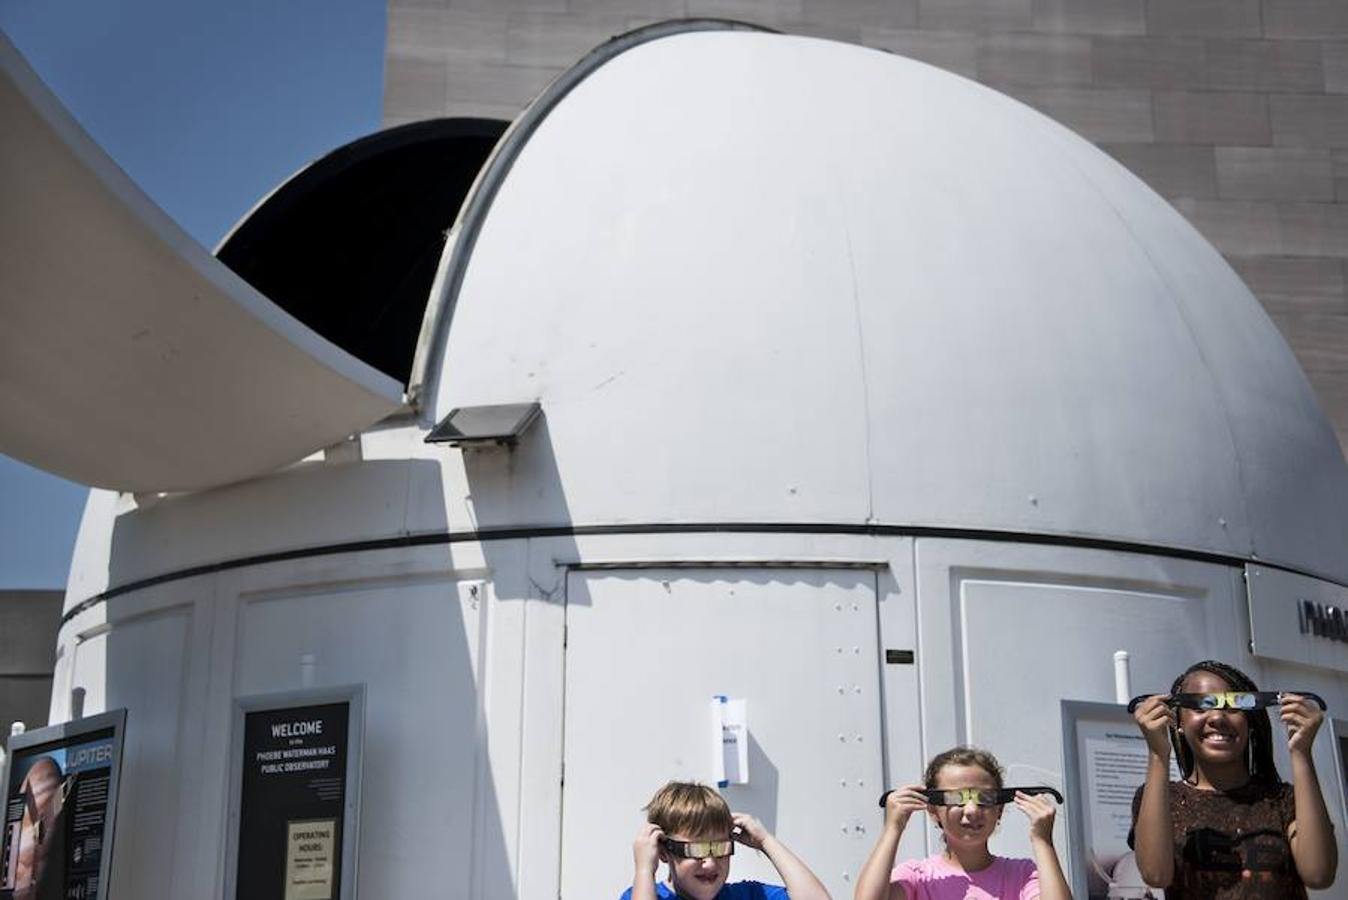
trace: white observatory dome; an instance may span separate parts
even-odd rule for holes
[[[1348,581],[1348,479],[1340,449],[1293,355],[1245,285],[1212,247],[1161,198],[1097,148],[1034,110],[974,82],[896,55],[830,41],[741,30],[679,32],[606,45],[557,83],[512,127],[466,205],[438,300],[443,351],[429,366],[435,419],[457,407],[540,400],[548,433],[522,445],[503,482],[481,476],[473,487],[473,527],[772,523],[1060,536],[1253,558]]]
[[[961,743],[995,747],[1013,780],[1059,787],[1068,802],[1055,830],[1084,897],[1086,803],[1097,795],[1067,754],[1089,739],[1131,755],[1122,699],[1161,688],[1192,659],[1229,659],[1271,689],[1314,690],[1343,709],[1348,649],[1310,617],[1348,606],[1348,467],[1303,373],[1255,299],[1218,254],[1164,201],[1095,147],[1018,102],[949,73],[875,50],[708,21],[643,28],[600,47],[558,79],[513,123],[454,120],[408,124],[332,152],[273,193],[210,258],[135,189],[0,39],[0,115],[22,139],[0,142],[0,239],[0,314],[0,447],[107,490],[92,492],[74,555],[53,676],[51,719],[126,709],[122,819],[135,821],[134,841],[118,841],[114,889],[120,896],[230,896],[244,829],[278,851],[296,814],[251,817],[242,802],[248,713],[354,697],[342,848],[361,896],[582,898],[621,892],[642,802],[670,777],[726,783],[727,799],[782,834],[839,898],[854,887],[881,788],[909,782],[936,751]],[[428,441],[498,404],[525,404],[512,429]],[[994,853],[1028,855],[1028,832],[1003,828]],[[768,860],[742,855],[736,877],[774,878]],[[1319,740],[1319,771],[1335,773],[1333,740]],[[904,854],[940,846],[911,829]]]

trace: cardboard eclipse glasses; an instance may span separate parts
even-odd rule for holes
[[[662,847],[673,856],[690,859],[720,858],[734,855],[734,840],[730,839],[721,840],[681,841],[666,837],[660,837],[659,842]]]
[[[1064,802],[1062,795],[1054,788],[1046,786],[1029,786],[998,789],[965,788],[955,789],[929,789],[922,791],[929,805],[940,806],[964,806],[970,803],[985,807],[1005,805],[1013,800],[1017,792],[1029,795],[1049,794],[1060,804]],[[880,796],[879,807],[885,807],[891,789]]]
[[[1305,691],[1252,692],[1240,691],[1229,691],[1213,693],[1181,693],[1168,696],[1164,702],[1171,708],[1181,708],[1205,711],[1224,709],[1239,711],[1251,711],[1279,705],[1285,696],[1294,694],[1313,701],[1323,710],[1328,709],[1325,701],[1317,694]],[[1129,713],[1134,713],[1139,705],[1153,695],[1140,695],[1130,700],[1127,708]]]

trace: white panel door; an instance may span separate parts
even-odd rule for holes
[[[191,739],[185,725],[191,716],[193,696],[189,693],[188,639],[192,632],[193,607],[185,605],[116,620],[110,629],[79,644],[75,652],[75,683],[88,689],[84,712],[89,715],[124,707],[128,709],[111,877],[114,896],[141,897],[185,896],[174,888],[176,859],[172,852],[181,792],[191,790],[192,783],[200,777],[183,745]]]
[[[633,838],[644,819],[642,808],[659,786],[671,779],[713,782],[714,743],[709,702],[716,693],[746,700],[750,750],[748,783],[723,789],[732,809],[752,813],[812,867],[836,897],[847,897],[880,820],[875,804],[882,785],[882,745],[875,572],[868,569],[723,569],[575,570],[568,575],[561,898],[616,898],[631,882]],[[781,883],[766,858],[741,848],[732,862],[731,880],[752,878]]]
[[[316,687],[363,683],[367,688],[357,895],[370,898],[426,896],[427,868],[434,864],[442,897],[483,896],[481,885],[492,885],[500,897],[512,877],[503,868],[505,840],[495,802],[479,802],[479,789],[494,798],[494,788],[484,764],[473,651],[479,642],[480,610],[465,598],[463,587],[446,580],[409,580],[404,583],[386,581],[270,595],[241,602],[234,679],[236,697],[298,689],[307,657]]]
[[[1241,664],[1239,571],[1230,567],[1161,557],[1078,548],[951,540],[918,540],[917,562],[924,682],[924,730],[928,756],[963,742],[991,749],[1007,769],[1008,779],[1021,784],[1046,783],[1061,788],[1062,699],[1115,702],[1113,652],[1124,649],[1131,655],[1132,694],[1168,691],[1172,678],[1194,661],[1213,657]],[[991,846],[996,854],[1030,856],[1025,818],[1010,808]],[[1059,855],[1067,862],[1066,814],[1060,814],[1054,832]]]

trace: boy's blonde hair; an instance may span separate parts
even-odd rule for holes
[[[692,838],[721,838],[730,834],[733,824],[730,808],[723,797],[713,788],[699,783],[671,781],[658,790],[644,809],[649,822],[656,825],[667,835],[682,835]]]

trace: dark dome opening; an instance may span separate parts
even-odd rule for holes
[[[289,180],[237,227],[217,252],[218,258],[262,293],[318,333],[370,365],[407,384],[422,320],[446,236],[470,187],[508,123],[483,119],[445,119],[409,124],[367,136],[330,153]]]

